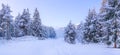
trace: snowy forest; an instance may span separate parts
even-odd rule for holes
[[[76,25],[72,23],[72,19],[65,28],[64,26],[63,28],[65,30],[61,32],[63,33],[61,37],[62,39],[63,37],[63,41],[68,44],[72,44],[73,46],[79,43],[88,45],[91,44],[103,44],[110,47],[115,49],[119,49],[120,47],[120,0],[103,0],[102,3],[101,7],[98,13],[95,9],[89,9],[88,12],[87,16],[85,20],[85,22],[80,22],[79,25]],[[24,11],[17,14],[19,15],[15,17],[12,15],[11,14],[12,11],[9,5],[1,4],[2,5],[2,9],[0,9],[0,40],[11,41],[11,40],[23,37],[30,36],[37,38],[38,42],[39,40],[42,41],[42,40],[46,41],[50,39],[58,39],[57,31],[52,27],[48,26],[46,26],[41,22],[42,20],[42,18],[40,18],[40,14],[38,9],[36,7],[33,14],[33,16],[31,16],[28,8],[23,10]],[[59,46],[59,41],[58,44]],[[70,54],[65,54],[68,55]],[[43,42],[42,44],[44,44]],[[77,51],[79,51],[78,49]],[[60,55],[62,55],[61,53]]]
[[[3,39],[9,40],[13,38],[11,37],[20,37],[28,35],[29,36],[34,36],[39,38],[37,39],[42,39],[40,40],[47,38],[55,38],[56,35],[53,27],[48,27],[41,24],[41,20],[40,17],[39,12],[36,7],[33,18],[33,21],[30,16],[29,9],[24,9],[22,14],[18,14],[18,16],[14,19],[16,20],[13,20],[13,16],[11,15],[11,11],[9,6],[7,5],[2,4],[2,9],[0,11],[0,37]]]

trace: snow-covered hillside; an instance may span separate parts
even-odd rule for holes
[[[100,44],[79,44],[81,43],[73,44],[69,44],[64,42],[63,38],[54,39],[38,40],[35,38],[28,36],[20,38],[19,38],[12,40],[8,42],[4,42],[4,44],[0,44],[0,55],[119,55],[120,53],[120,49],[108,48],[107,47],[107,46]]]

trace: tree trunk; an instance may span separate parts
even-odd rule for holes
[[[116,42],[114,42],[114,48],[117,48]]]

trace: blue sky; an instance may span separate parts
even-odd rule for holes
[[[18,13],[22,13],[22,12],[24,8],[29,8],[31,15],[32,18],[35,7],[36,9],[37,7],[40,13],[40,15],[42,22],[42,24],[49,26],[53,26],[55,28],[62,27],[66,26],[69,22],[71,19],[72,23],[77,24],[84,21],[87,15],[89,8],[91,9],[95,8],[97,12],[98,12],[101,6],[101,0],[0,0],[0,6],[2,3],[7,4],[10,6],[12,11],[13,11],[12,14],[13,16],[17,16]],[[1,9],[1,5],[0,7]]]

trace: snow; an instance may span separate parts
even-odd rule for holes
[[[37,38],[30,36],[26,36],[19,38],[16,39],[12,38],[14,39],[6,42],[5,40],[4,44],[1,44],[1,41],[0,44],[0,55],[119,55],[120,53],[120,49],[111,48],[107,48],[107,46],[102,44],[83,44],[79,43],[73,44],[69,44],[63,41],[65,40],[63,38],[51,39],[41,40],[37,40]]]

